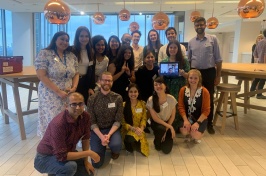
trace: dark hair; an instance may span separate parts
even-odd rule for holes
[[[86,46],[87,53],[88,55],[89,61],[93,61],[94,59],[93,60],[94,54],[94,52],[92,48],[92,43],[91,36],[90,32],[88,28],[84,26],[79,26],[81,27],[78,27],[76,31],[74,40],[74,44],[72,48],[72,52],[77,56],[78,60],[78,62],[81,62],[82,61],[81,56],[81,45],[79,41],[79,37],[81,32],[84,31],[88,33],[89,40]]]
[[[119,39],[116,35],[113,35],[109,37],[107,47],[107,56],[109,59],[114,57],[112,53],[112,49],[110,47],[111,40],[113,37],[116,41],[117,39],[117,41],[119,44],[118,49],[117,47],[116,52],[117,54],[121,46],[121,43]]]
[[[155,60],[155,57],[152,51],[150,50],[145,51],[147,52],[143,52],[143,66],[145,63],[145,58],[150,54],[152,54],[154,57]]]
[[[264,29],[263,32],[264,37],[266,38],[266,29]]]
[[[148,41],[147,49],[149,50],[153,50],[152,42],[151,41],[149,35],[151,32],[156,32],[157,36],[157,40],[155,46],[156,44],[156,49],[158,49],[158,52],[161,46],[160,38],[159,34],[155,29],[151,29],[148,33],[147,39]]]
[[[134,33],[137,33],[141,36],[142,35],[140,31],[138,30],[136,30],[132,32],[131,35],[132,37]]]
[[[205,25],[206,23],[206,19],[203,17],[199,17],[195,19],[194,24],[197,23],[201,22],[202,21],[203,21]]]
[[[129,98],[125,103],[124,112],[123,110],[124,118],[127,124],[133,125],[133,121],[132,117],[133,113],[132,115],[131,105],[131,102]],[[139,89],[138,86],[134,83],[130,83],[128,87],[128,93],[130,89],[134,87],[138,90],[139,93]],[[139,96],[137,99],[139,100]]]
[[[175,34],[177,34],[177,32],[175,28],[173,27],[169,27],[165,30],[165,34],[167,37],[167,32],[171,30],[174,30]]]
[[[160,112],[160,108],[159,99],[157,92],[154,90],[152,97],[153,105],[153,109],[156,110],[154,111],[158,113]],[[155,78],[154,82],[162,84],[164,84],[166,87],[165,93],[168,94],[169,94],[169,90],[165,81],[163,77],[162,76],[158,76],[160,77]]]
[[[173,44],[177,45],[178,49],[178,51],[175,57],[175,61],[178,62],[179,62],[179,68],[182,68],[183,70],[183,67],[185,63],[185,62],[182,52],[180,44],[177,40],[173,40],[172,42],[171,40],[167,46],[166,51],[167,56],[170,57],[169,48],[171,44]]]
[[[130,70],[130,71],[134,70],[134,55],[132,47],[129,45],[125,44],[121,46],[117,56],[115,60],[113,62],[117,69],[118,68],[122,68],[122,67],[124,63],[124,55],[126,50],[129,49],[131,52],[131,57],[127,60],[128,66]]]
[[[59,37],[65,35],[67,35],[69,40],[69,36],[67,33],[63,31],[58,31],[60,32],[55,33],[50,43],[45,49],[50,50],[54,50],[55,52],[56,48],[56,41],[58,38]],[[66,50],[66,51],[70,51],[71,47],[69,46]]]
[[[93,37],[92,40],[93,48],[96,55],[97,50],[96,52],[96,45],[99,41],[103,40],[104,41],[105,49],[102,54],[102,56],[106,55],[107,51],[107,43],[105,39],[102,35],[97,35]]]

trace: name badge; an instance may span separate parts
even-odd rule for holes
[[[157,79],[157,75],[155,74],[152,78],[154,81],[156,77]]]
[[[162,104],[162,108],[164,108],[168,106],[168,102],[164,102],[166,103]]]
[[[108,108],[114,108],[115,107],[115,103],[108,103]]]
[[[141,113],[142,112],[142,108],[138,108],[134,111],[137,113]]]
[[[93,65],[93,61],[90,61],[89,64],[89,66]]]

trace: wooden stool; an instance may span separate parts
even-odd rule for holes
[[[214,118],[213,123],[215,125],[217,121],[218,116],[219,114],[222,118],[221,134],[224,134],[224,131],[227,117],[234,117],[234,121],[236,130],[240,129],[239,128],[237,112],[236,95],[240,90],[242,88],[238,85],[232,84],[220,84],[218,85],[217,86],[217,91],[221,92],[218,102],[218,104],[216,109]],[[228,102],[229,93],[230,93],[232,112],[232,113],[227,112],[227,108]],[[221,111],[220,112],[222,104],[223,106],[223,111]],[[230,115],[227,115],[228,114]]]
[[[249,83],[249,82],[253,80],[253,78],[243,77],[238,76],[234,77],[238,80],[238,85],[242,86],[241,85],[244,80],[244,94],[240,94],[235,97],[239,98],[239,97],[244,95],[244,104],[248,104],[249,106],[250,102],[250,98],[248,94],[250,88]],[[249,108],[245,107],[244,108],[244,114],[247,114],[247,109]]]
[[[27,106],[27,110],[31,109],[30,108],[31,101],[32,102],[38,102],[38,98],[36,98],[32,99],[32,94],[33,90],[31,89],[29,89],[28,100]],[[36,82],[30,82],[30,87],[34,87],[34,85],[35,83],[35,87],[38,88],[38,84],[40,83]]]

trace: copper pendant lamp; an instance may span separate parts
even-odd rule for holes
[[[98,6],[98,12],[94,13],[93,17],[93,21],[94,23],[99,25],[104,23],[105,21],[105,17],[103,13],[101,12],[99,12],[99,4],[97,4]]]
[[[210,29],[214,29],[218,27],[219,23],[218,19],[214,17],[213,18],[214,10],[214,0],[213,0],[213,4],[212,17],[207,20],[207,28]]]
[[[237,12],[238,10],[238,15],[242,18],[254,18],[258,17],[263,13],[265,6],[265,4],[264,0],[241,0],[238,5]]]
[[[195,2],[195,10],[191,13],[190,17],[190,21],[193,22],[199,17],[201,16],[200,12],[198,11],[196,11],[196,0]]]
[[[130,18],[130,13],[125,7],[125,0],[124,1],[124,7],[119,13],[119,19],[122,21],[128,21]]]
[[[152,23],[153,29],[158,30],[164,30],[168,27],[169,23],[169,19],[168,15],[162,12],[161,10],[161,6],[162,2],[160,5],[160,12],[156,13],[153,17],[152,19]]]
[[[55,24],[65,24],[69,21],[71,14],[70,9],[66,3],[65,3],[61,0],[50,0],[45,4],[44,8],[44,12],[45,18],[50,22],[48,23]]]

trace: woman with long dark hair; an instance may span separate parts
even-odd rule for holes
[[[154,133],[155,138],[153,142],[156,150],[162,150],[163,153],[167,154],[171,152],[173,145],[173,140],[175,137],[175,131],[172,125],[173,122],[175,118],[176,108],[177,101],[176,100],[172,95],[170,95],[166,84],[163,78],[164,77],[157,77],[154,81],[154,92],[152,96],[148,99],[147,104],[146,106],[150,113],[152,118],[151,123],[151,127]]]
[[[140,151],[144,156],[148,156],[149,154],[149,146],[147,140],[146,135],[144,131],[146,125],[147,119],[146,110],[146,106],[144,101],[139,100],[138,95],[139,97],[139,90],[136,84],[132,83],[128,86],[128,94],[129,100],[127,100],[124,104],[124,117],[122,121],[122,137],[123,137],[126,150],[131,153],[133,152],[134,148],[140,149]]]
[[[87,27],[83,26],[79,26],[76,31],[74,40],[74,44],[72,47],[72,51],[76,56],[78,60],[79,66],[79,82],[76,91],[80,93],[84,96],[85,103],[87,103],[88,96],[94,94],[93,90],[95,86],[95,63],[93,58],[94,56],[94,52],[92,46],[91,34],[90,33]]]
[[[134,56],[133,51],[131,46],[127,45],[122,45],[119,51],[117,58],[108,66],[108,70],[113,76],[113,81],[112,91],[113,91],[121,95],[124,101],[128,98],[127,91],[128,90],[126,90],[130,82],[135,82],[134,63]]]
[[[76,91],[79,79],[78,62],[76,56],[70,51],[69,42],[69,35],[65,32],[61,31],[56,33],[55,33],[48,47],[40,51],[36,59],[34,64],[36,69],[37,75],[40,81],[38,88],[38,96],[39,100],[38,109],[38,119],[37,135],[42,138],[44,134],[49,123],[54,117],[65,109],[66,99],[67,95],[72,92]]]
[[[119,50],[121,46],[121,44],[119,38],[115,35],[113,35],[109,37],[107,47],[108,48],[107,52],[107,56],[109,59],[109,64],[116,58]]]

